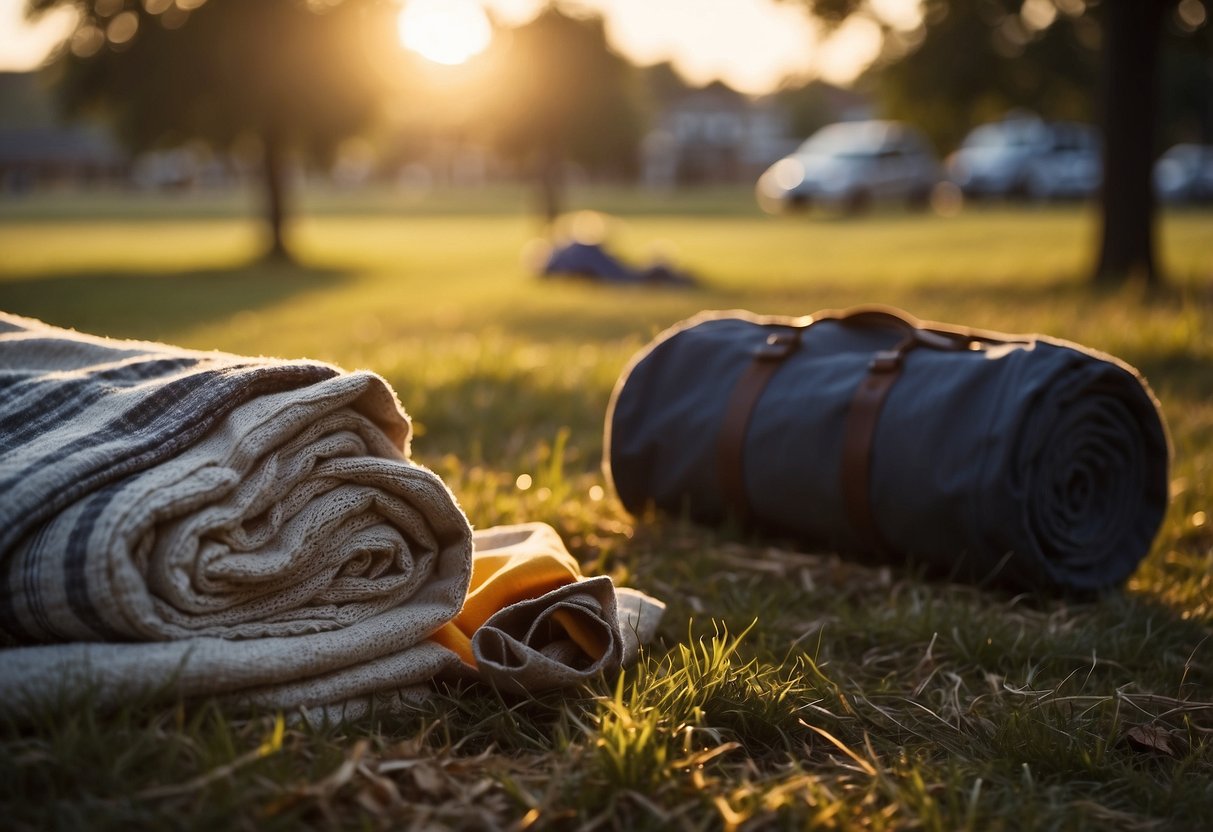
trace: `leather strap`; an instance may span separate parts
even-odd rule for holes
[[[844,429],[840,482],[847,519],[864,547],[872,551],[886,553],[892,549],[880,534],[871,507],[872,452],[875,430],[885,401],[901,373],[906,353],[919,346],[946,351],[981,349],[987,345],[1020,342],[997,333],[924,324],[887,307],[861,307],[817,315],[804,324],[784,324],[779,331],[771,332],[735,384],[727,402],[718,439],[718,471],[724,506],[743,524],[750,522],[751,510],[745,487],[744,464],[745,438],[751,416],[765,388],[785,359],[799,348],[805,327],[830,319],[847,325],[877,327],[899,331],[906,336],[891,349],[877,352],[851,400]]]
[[[850,404],[844,430],[841,465],[841,487],[845,511],[849,523],[865,549],[886,555],[892,551],[880,534],[871,509],[870,493],[873,438],[883,404],[894,384],[900,376],[905,353],[919,342],[913,334],[890,350],[878,352],[871,361],[868,372],[858,386]]]
[[[880,533],[871,505],[872,454],[875,430],[885,401],[902,371],[907,353],[918,346],[947,351],[982,349],[987,345],[1010,342],[999,335],[958,328],[926,327],[884,310],[862,311],[838,319],[849,324],[874,324],[904,331],[907,336],[891,349],[877,352],[869,364],[868,372],[858,386],[851,401],[844,430],[841,466],[841,487],[847,520],[865,549],[883,554],[891,554],[892,549]]]
[[[749,363],[731,391],[722,420],[718,441],[718,471],[725,511],[730,512],[743,524],[749,523],[750,505],[746,492],[744,473],[744,453],[745,437],[753,410],[770,380],[789,355],[799,348],[803,327],[791,327],[785,330],[770,333],[764,344],[755,351],[753,360]]]

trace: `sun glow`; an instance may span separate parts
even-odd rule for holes
[[[401,44],[434,62],[446,65],[455,65],[463,63],[486,48],[492,38],[492,31],[488,18],[480,4],[472,0],[408,0],[398,16],[398,28]]]

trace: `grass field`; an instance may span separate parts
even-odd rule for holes
[[[1159,230],[1169,289],[1093,292],[1085,283],[1094,243],[1094,215],[1078,207],[974,209],[951,219],[889,212],[858,219],[759,216],[744,193],[666,200],[611,193],[579,197],[616,212],[611,239],[622,255],[643,260],[659,249],[701,277],[702,289],[645,291],[538,280],[522,266],[521,248],[538,230],[511,193],[400,206],[389,196],[319,195],[293,231],[301,266],[250,265],[259,240],[239,201],[59,196],[0,203],[0,308],[83,330],[237,352],[320,358],[385,374],[416,421],[415,457],[447,480],[475,526],[540,519],[555,524],[584,565],[657,595],[670,604],[658,644],[617,683],[570,695],[515,702],[484,690],[443,691],[419,713],[334,727],[275,730],[276,714],[238,719],[211,704],[133,705],[111,716],[50,708],[36,725],[0,725],[0,811],[8,828],[292,828],[305,824],[359,828],[551,828],[1192,829],[1213,815],[1213,212],[1168,213]],[[1125,590],[1091,602],[1011,596],[922,580],[895,567],[865,566],[669,522],[639,523],[622,511],[600,474],[602,418],[611,387],[628,358],[659,330],[700,309],[725,307],[791,315],[873,301],[900,306],[921,318],[1064,337],[1116,354],[1143,370],[1161,399],[1175,448],[1171,508],[1154,550]]]

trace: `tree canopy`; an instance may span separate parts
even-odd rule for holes
[[[1158,139],[1160,44],[1172,13],[1194,3],[1204,9],[1198,0],[923,0],[924,26],[910,37],[887,29],[886,45],[891,59],[878,75],[890,113],[915,119],[943,148],[953,145],[968,127],[1016,104],[1030,105],[1043,115],[1057,117],[1096,117],[1100,126],[1103,150],[1101,246],[1093,279],[1100,283],[1119,283],[1133,278],[1159,284],[1162,277],[1154,256],[1154,195],[1150,177]],[[856,13],[879,18],[870,0],[802,0],[821,19],[834,26]],[[1208,77],[1196,84],[1210,90]]]
[[[644,123],[636,69],[608,47],[601,17],[572,17],[551,6],[529,22],[509,31],[499,52],[493,99],[486,107],[487,126],[500,150],[530,168],[540,186],[543,209],[550,220],[559,212],[563,164],[574,161],[590,171],[629,171],[634,166]]]
[[[1095,117],[1094,91],[1098,82],[1098,24],[1089,17],[1052,14],[1025,19],[1022,14],[989,0],[926,0],[923,7],[925,23],[920,42],[901,58],[883,65],[875,74],[877,92],[886,111],[893,117],[909,119],[920,125],[942,151],[955,147],[972,126],[997,119],[1014,108],[1028,108],[1044,118],[1090,121]]]
[[[374,0],[204,0],[28,0],[32,14],[56,6],[74,6],[78,13],[78,26],[57,59],[62,100],[70,114],[101,113],[130,147],[141,150],[199,139],[220,150],[239,144],[259,148],[273,255],[287,254],[283,225],[287,154],[325,156],[344,138],[363,128],[374,117],[382,95],[368,46],[377,30],[393,31],[391,25],[372,26],[367,19],[390,6]]]

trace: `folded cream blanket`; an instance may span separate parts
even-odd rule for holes
[[[56,691],[89,687],[93,701],[104,707],[150,689],[191,696],[220,695],[268,707],[362,711],[375,700],[390,702],[416,695],[441,673],[474,672],[529,690],[565,684],[619,664],[637,638],[650,636],[661,606],[648,600],[624,604],[623,624],[613,594],[591,580],[582,588],[575,567],[564,582],[501,595],[502,606],[482,616],[484,653],[460,651],[449,627],[461,611],[473,576],[473,534],[449,490],[435,474],[409,461],[410,424],[390,387],[374,373],[348,373],[318,362],[257,359],[91,337],[0,313],[0,710],[19,713]],[[511,550],[514,575],[527,550],[548,559],[560,540],[545,527],[525,526],[482,536],[482,555]],[[589,615],[612,633],[590,661],[561,652]],[[567,593],[520,615],[536,626],[492,618],[514,602],[530,603],[550,592]],[[555,613],[580,604],[574,619]]]

